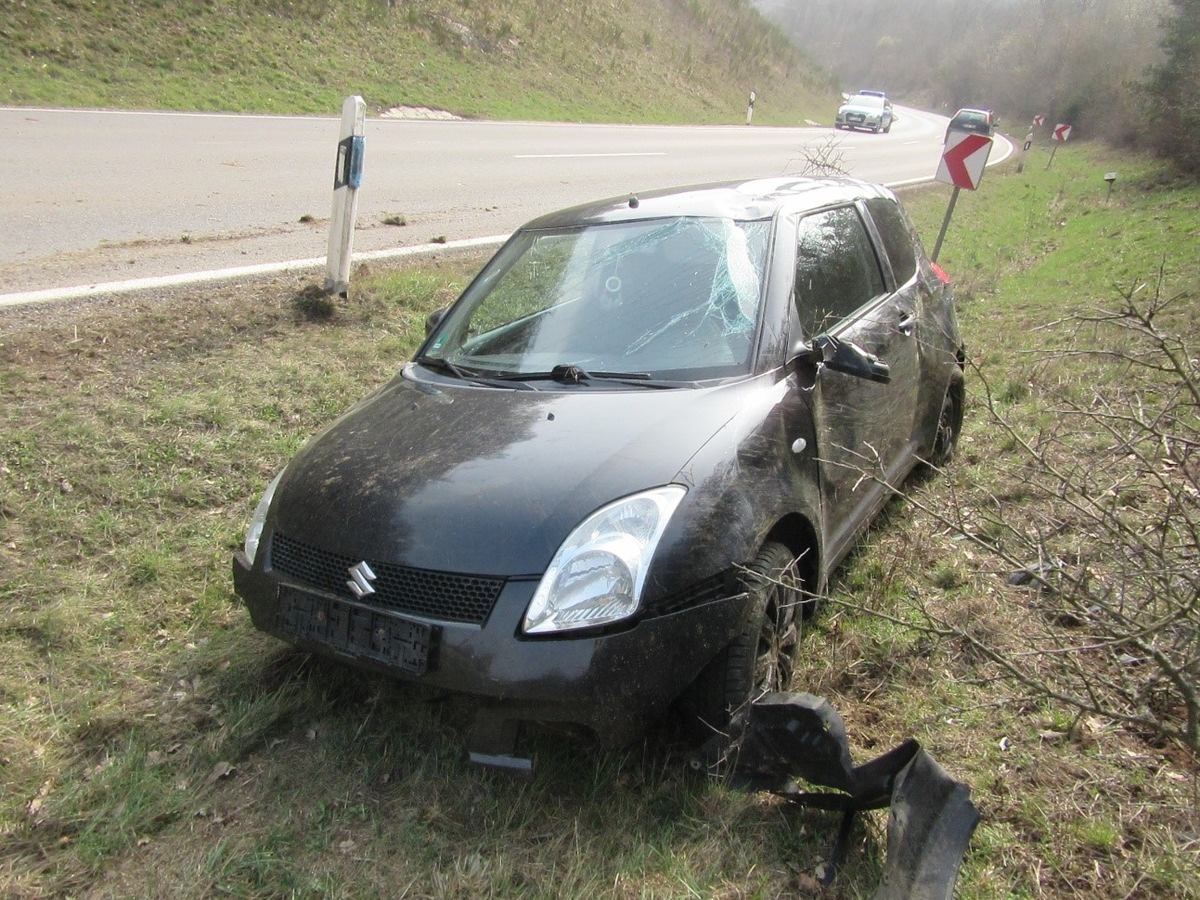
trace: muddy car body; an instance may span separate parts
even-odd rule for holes
[[[432,318],[424,345],[393,379],[342,416],[290,461],[264,497],[232,569],[256,627],[316,653],[479,700],[470,750],[476,760],[521,767],[517,739],[525,723],[570,723],[616,744],[632,739],[676,702],[714,728],[755,690],[787,685],[804,608],[894,488],[919,462],[947,460],[961,421],[962,355],[948,283],[926,257],[895,198],[887,189],[847,179],[777,179],[667,191],[606,201],[540,217],[515,233],[448,310]],[[785,586],[768,580],[789,567],[796,579]]]

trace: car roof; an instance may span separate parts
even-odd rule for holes
[[[954,118],[958,118],[960,116],[980,116],[986,118],[990,118],[991,114],[990,110],[971,108],[963,108],[956,111]]]
[[[527,223],[522,229],[561,228],[582,225],[676,217],[717,217],[745,220],[768,218],[785,206],[791,209],[814,209],[860,199],[895,196],[886,187],[852,178],[838,177],[777,177],[670,188],[606,199],[549,213]]]

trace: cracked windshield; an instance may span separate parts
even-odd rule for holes
[[[674,218],[550,232],[530,232],[505,249],[447,318],[428,354],[476,374],[515,376],[570,371],[574,382],[605,373],[687,380],[731,376],[747,370],[760,306],[770,220],[742,222],[721,218]]]

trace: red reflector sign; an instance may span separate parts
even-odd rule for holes
[[[991,137],[977,134],[951,132],[945,146],[944,152],[935,177],[937,181],[972,190],[977,188],[983,174],[992,144]]]

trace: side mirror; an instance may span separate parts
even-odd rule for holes
[[[824,364],[833,371],[883,384],[891,383],[889,366],[851,342],[842,341],[827,334],[820,334],[808,345],[802,345],[794,351],[789,361],[789,367],[806,364],[811,365]]]
[[[444,307],[430,313],[425,320],[425,335],[428,337],[444,317],[448,308]]]

